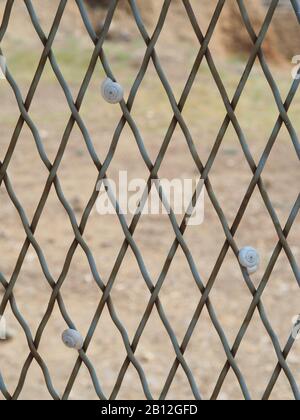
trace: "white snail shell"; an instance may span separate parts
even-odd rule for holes
[[[247,268],[249,274],[253,274],[254,273],[258,270],[260,263],[260,258],[259,254],[257,250],[251,247],[245,247],[240,251],[239,256],[239,261],[241,265],[245,268]]]
[[[76,330],[71,329],[67,329],[69,330],[64,331],[62,335],[62,339],[64,344],[69,348],[78,350],[78,351],[82,349],[84,342],[82,335]]]
[[[103,83],[101,88],[101,92],[103,97],[108,103],[112,104],[116,104],[121,102],[124,96],[124,90],[122,86],[118,83],[117,82],[113,82],[110,78],[106,78]]]
[[[251,274],[249,275],[256,273],[258,271],[259,267],[258,265],[256,266],[255,266],[247,268],[248,274]]]

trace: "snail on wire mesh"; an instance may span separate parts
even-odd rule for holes
[[[252,247],[247,246],[247,247],[242,248],[239,254],[239,261],[242,267],[246,268],[247,269],[249,274],[253,274],[254,273],[258,270],[260,263],[260,257],[258,251]]]
[[[108,103],[113,104],[117,104],[121,102],[124,96],[124,90],[123,88],[119,83],[115,82],[109,78],[106,78],[102,84],[101,91],[103,97]]]
[[[62,335],[62,339],[64,344],[69,348],[78,350],[78,351],[82,349],[84,342],[82,335],[76,330],[72,329],[67,329],[69,330],[64,331]]]

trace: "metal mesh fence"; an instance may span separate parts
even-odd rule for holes
[[[163,29],[171,1],[165,0],[153,36],[149,35],[135,0],[128,0],[139,32],[146,46],[143,62],[129,95],[128,101],[121,101],[122,117],[115,131],[108,154],[104,162],[100,161],[80,111],[98,60],[109,78],[117,80],[117,75],[113,73],[103,47],[119,1],[111,0],[103,27],[98,37],[95,32],[83,1],[75,1],[90,39],[94,46],[94,52],[75,101],[52,50],[52,46],[65,11],[67,0],[61,0],[50,33],[46,37],[31,0],[24,0],[34,28],[44,48],[27,96],[23,98],[20,90],[8,66],[6,78],[16,98],[20,115],[0,170],[0,179],[20,217],[27,236],[10,279],[0,273],[0,280],[5,291],[0,307],[0,316],[4,315],[9,304],[28,341],[29,354],[21,371],[16,389],[12,391],[7,388],[0,370],[0,390],[5,399],[18,399],[24,387],[29,369],[34,359],[38,364],[44,377],[49,393],[53,399],[68,399],[83,364],[88,369],[91,381],[100,400],[117,398],[128,368],[132,365],[137,371],[146,399],[153,399],[147,376],[135,354],[150,316],[156,308],[174,349],[174,362],[160,395],[160,399],[166,399],[179,367],[184,371],[195,399],[200,400],[202,396],[193,371],[185,357],[185,353],[205,306],[223,347],[227,360],[219,376],[211,398],[217,400],[230,370],[234,372],[245,399],[250,400],[251,394],[236,357],[256,310],[273,344],[278,360],[262,397],[268,400],[280,375],[284,372],[296,400],[300,399],[299,387],[286,360],[296,340],[291,334],[283,349],[273,329],[261,299],[280,254],[285,253],[299,286],[300,274],[296,259],[288,241],[288,236],[299,212],[300,202],[299,194],[285,226],[281,225],[261,176],[282,126],[286,127],[298,159],[300,155],[300,143],[288,113],[300,83],[300,78],[293,79],[287,98],[282,98],[264,55],[262,46],[280,0],[273,0],[268,4],[265,19],[259,32],[255,33],[244,0],[237,0],[242,19],[253,45],[247,64],[232,100],[230,99],[209,48],[210,42],[223,9],[226,0],[219,0],[205,36],[200,28],[197,17],[189,0],[181,0],[200,45],[200,49],[178,103],[156,52],[156,45]],[[187,226],[188,214],[179,225],[172,210],[169,216],[175,238],[158,280],[155,285],[148,272],[134,235],[141,217],[141,208],[138,209],[130,225],[120,211],[119,204],[115,201],[115,209],[124,234],[124,241],[108,281],[104,283],[97,270],[93,254],[84,238],[84,232],[90,215],[99,193],[95,188],[78,225],[73,209],[63,193],[58,173],[70,136],[75,125],[79,128],[98,173],[97,184],[106,178],[107,171],[114,156],[114,151],[125,125],[129,126],[136,140],[141,156],[149,171],[148,186],[156,179],[175,130],[180,127],[188,145],[192,157],[205,184],[209,197],[223,228],[225,241],[206,286],[203,282],[184,236]],[[241,266],[241,272],[253,299],[232,347],[210,301],[210,295],[229,248],[238,257],[240,249],[235,239],[235,235],[243,218],[254,191],[257,186],[278,236],[278,241],[258,288],[254,284],[246,269]],[[60,292],[65,280],[74,255],[78,246],[82,248],[87,258],[93,278],[103,293],[63,395],[55,389],[46,363],[39,352],[39,346],[56,303],[68,327],[73,330],[77,329],[68,313]],[[195,147],[193,138],[182,112],[203,60],[206,60],[226,109],[226,115],[210,153],[207,162],[203,162]],[[257,58],[273,94],[278,110],[278,117],[258,164],[254,161],[235,111]],[[214,192],[209,176],[229,125],[235,127],[246,161],[254,175],[231,227]],[[152,61],[170,103],[174,115],[155,162],[151,160],[131,111],[150,61]],[[64,93],[71,115],[53,164],[48,158],[38,129],[30,116],[30,107],[48,60]],[[49,175],[32,222],[28,218],[14,190],[8,174],[8,169],[24,124],[28,126],[33,135],[40,158],[48,171]],[[179,341],[169,321],[159,296],[166,277],[179,247],[183,250],[200,294],[199,303],[187,329],[183,341]],[[57,281],[51,276],[42,248],[34,236],[52,186],[67,213],[74,232],[74,240],[67,254],[62,272]],[[117,315],[111,295],[117,274],[129,248],[132,250],[151,296],[132,343],[121,319]],[[102,314],[106,306],[113,322],[120,333],[127,353],[111,395],[104,395],[100,379],[87,353]],[[47,309],[34,336],[19,308],[14,293],[21,269],[30,246],[34,247],[46,280],[53,291]],[[5,37],[15,0],[7,0],[0,30],[0,44]],[[290,1],[299,23],[299,3],[295,0]],[[161,200],[165,200],[162,188],[159,192]]]

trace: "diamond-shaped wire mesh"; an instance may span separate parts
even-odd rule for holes
[[[180,366],[184,372],[194,397],[200,400],[202,395],[195,373],[185,354],[205,307],[226,354],[226,362],[218,377],[211,398],[217,400],[231,369],[235,375],[245,399],[251,399],[251,394],[236,357],[256,310],[274,347],[278,361],[267,384],[263,398],[269,398],[281,374],[285,374],[295,399],[300,399],[299,387],[287,360],[295,342],[292,333],[283,348],[273,329],[261,299],[280,254],[285,253],[298,285],[300,285],[300,273],[294,253],[288,242],[288,236],[298,215],[300,204],[299,194],[286,223],[282,226],[261,176],[282,127],[286,127],[298,160],[300,156],[300,144],[288,112],[299,86],[300,78],[295,78],[292,82],[287,98],[283,100],[266,60],[262,47],[275,13],[279,5],[279,0],[268,1],[266,17],[258,33],[254,30],[244,0],[237,0],[238,8],[252,44],[252,49],[246,66],[232,100],[230,99],[209,47],[226,2],[219,0],[204,36],[190,0],[182,0],[185,11],[198,41],[200,48],[178,102],[162,66],[156,48],[167,17],[172,0],[164,0],[158,22],[152,35],[148,34],[141,12],[135,0],[128,1],[136,26],[145,45],[146,49],[140,70],[130,91],[128,101],[121,101],[122,117],[115,131],[107,156],[103,162],[99,158],[80,111],[99,59],[107,76],[118,81],[118,75],[114,74],[103,48],[118,5],[118,0],[111,0],[101,32],[97,35],[82,0],[75,1],[94,50],[78,94],[74,100],[69,86],[62,73],[52,48],[66,8],[67,0],[61,0],[48,37],[44,32],[31,0],[24,0],[34,28],[44,48],[35,74],[25,99],[8,65],[6,78],[16,99],[20,115],[0,170],[0,182],[5,185],[9,197],[20,217],[26,234],[26,239],[17,260],[13,274],[8,279],[0,272],[0,279],[5,291],[0,308],[0,316],[4,315],[9,304],[14,315],[24,332],[28,343],[28,356],[22,368],[16,390],[9,390],[0,371],[0,390],[5,399],[18,399],[24,389],[30,368],[34,360],[39,365],[52,399],[69,399],[82,365],[88,369],[91,381],[99,399],[117,398],[129,368],[133,366],[139,377],[145,397],[150,400],[154,398],[148,378],[136,353],[151,315],[156,309],[174,349],[174,360],[159,397],[166,400]],[[156,283],[152,279],[145,265],[142,254],[134,237],[141,218],[141,209],[137,209],[130,226],[116,203],[115,207],[124,235],[124,240],[107,283],[103,281],[96,267],[95,258],[84,237],[84,233],[99,193],[95,188],[78,225],[75,212],[64,194],[58,174],[73,128],[78,126],[98,174],[96,184],[105,178],[123,130],[128,124],[137,143],[141,157],[149,171],[148,185],[156,179],[175,131],[180,128],[185,138],[193,160],[206,186],[208,196],[221,223],[225,236],[225,241],[206,285],[203,281],[184,236],[187,226],[187,214],[180,225],[172,211],[169,217],[174,233],[174,241]],[[229,341],[209,297],[230,248],[238,258],[239,248],[235,237],[256,187],[258,189],[279,238],[261,281],[257,288],[246,270],[240,267],[242,275],[252,297],[251,303],[232,346]],[[102,293],[84,342],[62,395],[55,388],[46,362],[39,349],[56,303],[69,329],[77,329],[65,305],[61,292],[77,248],[81,248],[86,255],[93,278]],[[207,63],[226,110],[226,115],[209,155],[207,162],[203,162],[195,146],[193,137],[183,115],[184,108],[204,58]],[[236,114],[236,110],[254,65],[257,58],[273,94],[279,115],[258,164],[256,164]],[[253,176],[231,227],[215,193],[210,180],[210,173],[230,124],[238,136],[247,163]],[[131,111],[150,62],[152,62],[171,106],[173,115],[155,162],[151,160],[139,129]],[[45,68],[49,62],[62,89],[71,114],[55,158],[51,163],[44,147],[41,134],[30,115],[30,108]],[[10,181],[8,170],[24,126],[28,127],[32,134],[41,160],[49,174],[31,223]],[[179,340],[172,327],[160,298],[160,292],[179,248],[184,252],[195,283],[199,291],[199,303],[186,330],[183,341]],[[74,234],[74,240],[70,247],[60,276],[56,280],[50,272],[42,249],[35,235],[52,187],[68,215]],[[117,315],[111,295],[119,271],[129,249],[133,252],[143,278],[151,296],[132,342],[121,318]],[[102,381],[87,354],[105,307],[121,336],[126,352],[126,356],[111,394],[106,396],[101,385]],[[48,306],[34,336],[20,309],[14,292],[30,246],[34,248],[44,275],[52,291]],[[12,15],[15,0],[7,0],[0,30],[0,44],[4,40]],[[299,23],[299,3],[295,0],[290,1]],[[164,199],[162,189],[159,198]],[[201,359],[198,367],[201,372]]]

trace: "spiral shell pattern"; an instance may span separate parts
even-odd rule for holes
[[[113,104],[117,104],[121,102],[124,96],[124,92],[123,88],[119,83],[115,82],[114,82],[109,78],[107,78],[103,83],[101,89],[102,95],[103,97],[108,103]]]
[[[249,274],[253,274],[254,273],[258,270],[260,263],[260,258],[259,254],[257,250],[251,247],[245,247],[240,251],[239,256],[239,261],[242,267],[247,268]]]
[[[69,348],[78,350],[78,351],[82,349],[84,343],[82,335],[77,331],[72,329],[67,329],[62,335],[62,339],[64,344]]]

